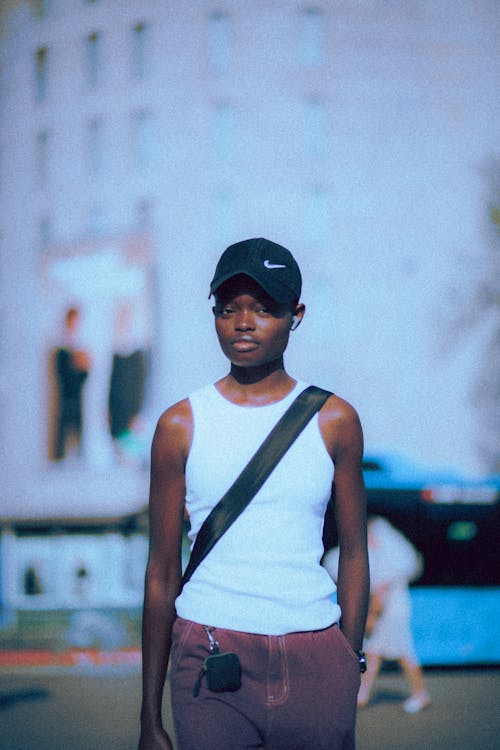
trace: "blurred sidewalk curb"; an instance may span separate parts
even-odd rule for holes
[[[141,663],[141,650],[137,647],[128,647],[109,651],[89,648],[85,649],[77,649],[73,648],[57,651],[42,649],[16,649],[0,651],[0,669],[7,669],[33,667],[72,667],[117,666],[125,665],[139,667]]]

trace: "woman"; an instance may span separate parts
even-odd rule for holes
[[[369,703],[379,671],[384,660],[393,660],[399,663],[410,689],[410,696],[402,703],[403,711],[412,714],[417,713],[430,705],[431,699],[425,687],[424,675],[416,654],[411,629],[411,616],[412,612],[409,584],[420,576],[422,571],[422,559],[408,539],[385,518],[375,515],[368,520],[368,550],[372,591],[364,644],[367,654],[368,668],[363,677],[357,701],[358,708],[363,708]],[[339,551],[336,547],[325,554],[324,565],[332,576],[336,579]]]
[[[285,372],[283,357],[291,333],[302,321],[306,308],[300,301],[301,273],[288,249],[260,237],[233,244],[220,257],[209,292],[215,296],[215,326],[221,348],[230,362],[230,372],[215,384],[204,387],[167,410],[159,419],[152,446],[150,501],[150,553],[147,567],[143,624],[143,695],[139,750],[170,750],[173,746],[161,723],[161,701],[169,656],[173,716],[179,750],[244,750],[257,747],[292,750],[353,750],[356,697],[360,680],[361,649],[368,597],[365,496],[361,469],[362,431],[355,409],[333,394],[285,455],[251,503],[217,543],[178,596],[181,578],[181,538],[185,502],[191,523],[190,539],[194,541],[202,522],[297,395],[307,386]],[[236,652],[241,662],[241,688],[230,692],[211,693],[201,670],[215,639],[223,652]],[[335,510],[341,548],[336,604],[333,583],[321,565],[323,516],[332,491],[335,472]]]

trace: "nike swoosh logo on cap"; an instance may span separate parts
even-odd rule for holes
[[[264,266],[268,269],[277,269],[286,268],[286,265],[280,264],[275,264],[271,263],[267,258],[265,261],[264,259]]]

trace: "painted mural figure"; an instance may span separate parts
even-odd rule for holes
[[[110,430],[113,438],[118,439],[123,437],[133,429],[134,421],[140,412],[144,399],[144,390],[146,367],[146,355],[142,349],[137,349],[129,353],[115,352],[113,356],[109,398]]]
[[[130,442],[140,430],[139,416],[144,404],[148,365],[146,349],[142,340],[138,338],[134,330],[133,312],[131,306],[127,304],[121,304],[118,309],[115,321],[112,362],[108,399],[108,407],[109,429],[119,456],[130,447]]]
[[[69,307],[65,314],[65,323],[63,339],[60,346],[55,350],[53,362],[57,388],[56,405],[56,418],[53,455],[56,460],[64,459],[70,452],[80,453],[83,422],[83,390],[90,370],[91,362],[89,353],[79,346],[77,336],[80,319],[80,310],[76,307]]]

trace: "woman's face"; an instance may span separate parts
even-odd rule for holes
[[[252,279],[243,275],[238,275],[225,282],[218,291],[214,308],[216,330],[221,348],[233,365],[240,367],[256,367],[264,365],[281,358],[287,346],[293,314],[301,320],[304,313],[304,305],[298,305],[296,310],[288,303],[279,303],[274,300]]]

